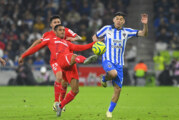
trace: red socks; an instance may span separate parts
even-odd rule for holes
[[[86,59],[87,58],[81,55],[80,55],[76,57],[75,60],[76,63],[83,63]]]
[[[61,101],[65,98],[66,90],[67,92],[67,87],[65,87],[61,86],[60,93],[60,101]]]
[[[59,97],[60,93],[61,83],[59,83],[55,81],[54,84],[54,88],[55,98],[55,102],[59,102]]]
[[[60,107],[61,108],[62,108],[67,104],[73,100],[75,98],[76,94],[71,91],[69,91],[69,92],[63,100],[62,102],[61,100]]]

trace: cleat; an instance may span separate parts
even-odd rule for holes
[[[66,110],[66,108],[64,106],[62,109],[62,112],[65,112]]]
[[[54,112],[56,112],[57,111],[56,104],[58,104],[58,102],[54,102],[53,107],[52,107]]]
[[[60,116],[61,116],[62,109],[60,108],[60,104],[58,103],[54,106],[56,106],[56,113],[57,117]]]
[[[101,84],[103,87],[107,87],[107,83],[103,81],[103,75],[100,76]]]
[[[112,112],[107,111],[106,114],[107,119],[108,118],[112,118]]]
[[[87,58],[86,59],[83,64],[88,64],[92,63],[96,61],[98,57],[97,55],[93,55]]]

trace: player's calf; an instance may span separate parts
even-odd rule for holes
[[[105,76],[102,75],[100,76],[101,84],[103,87],[107,87],[107,81],[105,80]]]

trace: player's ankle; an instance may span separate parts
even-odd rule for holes
[[[102,76],[102,81],[105,82],[106,82],[105,76]]]
[[[62,109],[63,108],[60,102],[59,107]]]

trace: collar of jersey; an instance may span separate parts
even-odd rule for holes
[[[120,29],[115,28],[114,24],[110,26],[113,28],[111,29],[123,30],[124,30],[124,27],[123,27]]]

